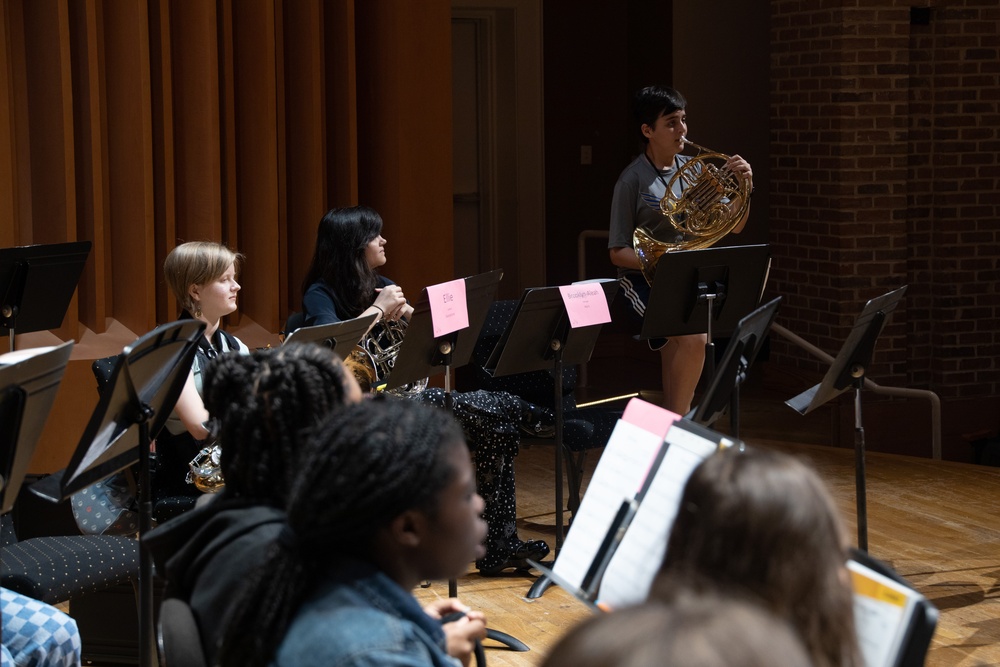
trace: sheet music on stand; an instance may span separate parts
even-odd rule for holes
[[[35,348],[0,354],[0,515],[12,509],[25,477],[40,436],[51,410],[74,345],[71,340],[58,346]]]
[[[662,555],[688,477],[701,462],[719,448],[737,444],[729,438],[638,399],[632,399],[618,423],[599,462],[559,555],[551,571],[545,570],[551,579],[587,603],[606,608],[617,608],[645,600],[662,559],[650,555]],[[643,489],[642,498],[637,498],[637,489]],[[653,422],[644,417],[654,415]]]
[[[927,598],[907,584],[886,575],[859,561],[863,554],[856,554],[846,562],[852,581],[855,624],[859,647],[865,667],[905,667],[922,664],[936,626],[938,611]]]
[[[293,343],[316,343],[332,349],[341,359],[345,359],[357,345],[376,319],[376,315],[368,315],[348,320],[329,324],[304,327],[295,330],[284,339],[281,345],[287,345]]]

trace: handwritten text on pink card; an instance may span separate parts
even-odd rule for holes
[[[649,432],[664,438],[675,420],[680,420],[680,416],[661,407],[647,402],[638,398],[632,398],[626,406],[622,419]]]
[[[584,283],[561,286],[559,288],[567,313],[571,327],[574,328],[610,322],[611,318],[604,290],[600,283]]]
[[[439,337],[469,326],[465,279],[458,279],[453,281],[426,287],[430,307],[433,326],[433,336]]]

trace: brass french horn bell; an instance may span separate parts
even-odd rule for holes
[[[383,385],[387,382],[402,344],[408,324],[406,320],[383,320],[377,322],[361,340],[350,355],[353,361],[365,369],[364,373],[373,389]],[[419,394],[427,387],[429,380],[425,378],[389,391],[388,393],[403,397]]]
[[[750,203],[751,186],[749,181],[742,179],[726,164],[730,156],[704,148],[683,137],[682,141],[698,150],[697,154],[683,163],[666,185],[666,193],[659,203],[664,223],[651,226],[638,226],[633,233],[633,245],[646,281],[652,285],[658,260],[666,252],[709,248],[732,231],[746,214]]]

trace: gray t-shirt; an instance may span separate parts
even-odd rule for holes
[[[682,241],[683,235],[675,230],[660,209],[660,201],[666,192],[666,187],[681,165],[690,160],[689,156],[677,155],[671,167],[663,171],[657,170],[644,154],[641,154],[624,169],[615,185],[611,209],[609,241],[608,248],[633,247],[633,232],[638,225],[656,231],[655,237],[660,241],[677,242]],[[679,197],[684,187],[679,178],[674,184],[674,194]],[[619,276],[629,270],[618,267]]]

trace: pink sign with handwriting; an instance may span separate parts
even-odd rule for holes
[[[647,402],[638,398],[634,398],[629,401],[624,411],[622,419],[649,432],[664,438],[675,421],[682,417],[659,406]]]
[[[431,313],[434,337],[439,337],[469,326],[465,279],[458,279],[453,281],[426,287]]]
[[[603,287],[598,283],[583,283],[561,286],[559,287],[571,327],[573,328],[606,323],[611,321],[607,300]]]

